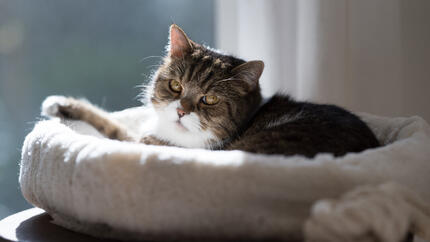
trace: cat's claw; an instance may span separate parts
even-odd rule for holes
[[[62,96],[54,95],[56,96],[49,96],[43,101],[41,109],[41,115],[48,117],[59,117],[64,118],[64,116],[60,111],[60,107],[68,106],[67,105],[68,102],[66,97]]]

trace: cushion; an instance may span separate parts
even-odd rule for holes
[[[194,238],[221,239],[268,239],[298,240],[303,237],[303,226],[306,220],[310,219],[312,206],[322,199],[337,198],[361,186],[375,186],[388,182],[394,182],[420,197],[427,205],[430,200],[430,127],[421,117],[399,118],[381,117],[362,113],[361,117],[371,128],[384,146],[359,153],[350,153],[342,157],[334,157],[329,154],[320,154],[311,159],[300,156],[263,155],[237,151],[216,151],[147,145],[107,139],[90,126],[80,121],[62,121],[56,118],[38,122],[26,138],[23,145],[19,180],[24,197],[31,203],[47,211],[57,224],[73,230],[101,237],[127,239],[190,239]],[[147,112],[142,108],[133,108],[109,114],[132,130],[137,130],[145,123]]]

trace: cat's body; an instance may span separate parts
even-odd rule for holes
[[[230,149],[237,149],[257,153],[291,155],[300,154],[308,157],[312,157],[319,153],[331,153],[336,156],[341,156],[348,152],[359,152],[365,149],[376,147],[379,145],[374,135],[364,122],[351,113],[343,109],[333,105],[325,105],[294,101],[290,97],[283,95],[276,95],[271,98],[261,107],[240,136],[225,148]]]
[[[143,128],[144,132],[140,134],[132,134],[104,112],[89,103],[71,98],[57,97],[48,98],[44,103],[43,110],[46,115],[78,119],[90,123],[109,138],[159,145],[171,145],[185,147],[230,150],[235,149],[258,153],[293,155],[297,154],[312,157],[318,153],[331,153],[337,156],[350,152],[358,152],[378,146],[378,142],[368,127],[359,118],[345,110],[336,106],[297,102],[286,96],[276,94],[266,102],[262,101],[258,80],[264,68],[263,61],[245,61],[231,56],[225,55],[191,41],[179,27],[172,25],[170,33],[170,42],[168,54],[154,76],[150,86],[147,90],[147,105],[154,113],[152,123]]]

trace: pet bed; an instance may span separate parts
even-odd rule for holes
[[[303,234],[311,241],[353,241],[364,234],[375,236],[382,241],[399,241],[408,229],[429,240],[430,222],[430,129],[428,124],[420,117],[402,118],[390,118],[361,114],[384,146],[359,153],[353,153],[337,158],[327,154],[321,154],[312,159],[296,156],[291,157],[260,155],[237,151],[215,151],[146,145],[106,139],[89,125],[79,121],[62,121],[56,118],[38,122],[24,141],[19,179],[23,195],[30,203],[47,211],[53,217],[54,222],[69,229],[104,238],[159,240],[164,239],[277,239],[289,241],[303,240]],[[143,108],[134,108],[109,114],[131,129],[135,129],[146,120],[147,114]]]

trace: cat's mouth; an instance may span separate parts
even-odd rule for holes
[[[176,125],[180,130],[184,131],[188,131],[188,130],[181,122],[179,118],[175,123],[176,123]]]

